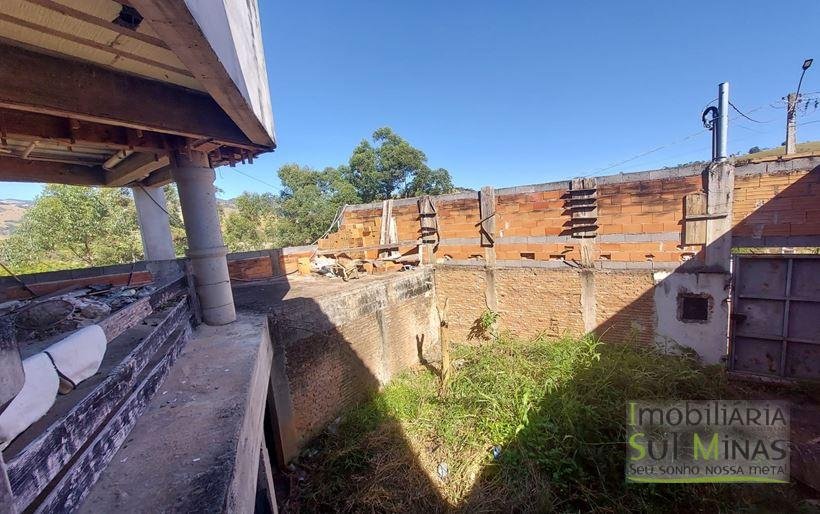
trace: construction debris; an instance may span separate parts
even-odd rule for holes
[[[39,340],[92,325],[116,311],[150,294],[157,289],[153,286],[133,287],[124,286],[114,287],[110,285],[95,284],[75,289],[56,296],[48,296],[26,300],[14,300],[0,304],[0,318],[9,318],[16,331],[17,339],[21,343]]]

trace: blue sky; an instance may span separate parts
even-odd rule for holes
[[[816,0],[774,2],[759,0],[661,2],[653,0],[609,2],[479,1],[302,1],[260,0],[268,73],[280,149],[238,169],[257,181],[221,167],[216,182],[227,198],[246,190],[270,191],[279,185],[275,172],[288,161],[320,168],[346,162],[354,146],[380,126],[389,126],[427,154],[431,166],[449,169],[457,185],[475,188],[485,185],[504,186],[552,181],[592,173],[659,147],[663,149],[601,172],[606,174],[655,168],[709,157],[710,141],[708,132],[679,141],[703,129],[699,118],[704,107],[717,96],[717,83],[729,80],[732,102],[762,124],[739,119],[730,125],[730,152],[744,152],[752,146],[777,146],[784,140],[785,109],[777,105],[781,97],[796,87],[804,58],[819,57],[816,27],[820,6]],[[820,110],[810,111],[799,120],[798,141],[820,139]],[[39,190],[35,185],[4,184],[2,197],[30,198]],[[820,60],[804,79],[803,92],[820,91]]]

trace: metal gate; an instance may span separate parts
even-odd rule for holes
[[[820,379],[820,255],[756,255],[752,256],[735,256],[734,263],[733,309],[731,329],[730,368],[735,371],[755,373],[794,379]]]

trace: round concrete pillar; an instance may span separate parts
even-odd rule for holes
[[[175,251],[166,204],[166,198],[162,187],[132,187],[144,251],[145,260],[170,260],[176,258]]]
[[[187,159],[180,158],[176,167],[172,169],[172,177],[177,184],[188,242],[188,250],[187,255],[191,261],[196,283],[196,287],[204,323],[211,325],[223,325],[233,322],[236,317],[226,257],[227,251],[221,232],[214,186],[215,171],[207,166],[207,158],[193,162]]]

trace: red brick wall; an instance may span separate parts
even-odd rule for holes
[[[605,342],[620,342],[634,340],[645,343],[653,342],[656,315],[653,296],[654,284],[652,271],[617,271],[597,270],[595,274],[596,332]]]
[[[499,330],[520,337],[534,337],[542,333],[557,337],[565,334],[582,335],[584,326],[581,311],[579,272],[572,270],[553,270],[532,268],[506,269],[499,268],[494,270]],[[436,291],[439,308],[443,308],[444,300],[448,299],[449,334],[454,342],[480,342],[486,338],[479,328],[478,320],[487,309],[486,298],[487,272],[481,267],[438,266],[436,270]]]
[[[733,235],[753,237],[776,236],[803,236],[820,234],[820,171],[797,170],[755,175],[739,176],[735,179],[733,211]]]
[[[584,326],[581,309],[581,291],[580,274],[573,270],[552,270],[532,268],[494,270],[499,316],[499,329],[519,337],[530,338],[543,333],[554,338],[566,335],[578,335],[584,333]]]
[[[375,314],[369,314],[329,332],[308,337],[288,346],[286,350],[287,373],[295,425],[303,441],[311,438],[338,415],[341,410],[363,401],[378,388],[381,365],[381,341],[380,326]]]
[[[682,246],[684,196],[702,190],[702,179],[695,169],[690,169],[691,176],[677,177],[670,171],[668,177],[635,180],[620,183],[600,179],[597,191],[598,219],[598,237],[591,251],[594,261],[677,263],[697,255],[702,246]],[[734,234],[741,236],[793,236],[820,235],[820,168],[810,171],[812,161],[795,161],[790,165],[797,170],[769,171],[753,175],[743,172],[744,166],[737,167],[734,194]],[[524,192],[497,190],[496,224],[498,240],[495,246],[496,258],[500,260],[580,260],[579,239],[559,239],[569,235],[570,217],[565,205],[566,187],[546,191]],[[447,196],[435,198],[441,241],[436,256],[438,260],[482,260],[485,252],[478,242],[480,213],[477,193],[471,198]],[[419,236],[419,220],[416,202],[393,206],[400,240],[413,240]],[[380,207],[351,211],[345,215],[344,223],[359,223],[381,217]],[[618,240],[620,235],[635,237]]]
[[[341,322],[327,317],[323,306],[318,313],[315,305],[295,306],[274,315],[274,343],[282,345],[292,414],[300,445],[315,436],[344,410],[366,400],[395,375],[420,364],[420,351],[426,360],[438,360],[440,352],[438,341],[438,324],[435,320],[434,289],[428,285],[426,290],[398,291],[390,288],[370,288],[344,293],[344,298],[325,299],[330,303],[345,302],[355,295],[357,306],[367,312],[352,319],[353,314],[345,313],[347,321]],[[336,324],[331,329],[315,327],[332,323]],[[375,310],[383,302],[389,302],[383,309]],[[396,275],[403,279],[410,274]]]
[[[472,268],[438,267],[435,272],[436,288],[436,299],[439,309],[443,309],[446,301],[449,324],[449,334],[453,341],[466,341],[471,339],[470,334],[477,320],[486,309],[485,294],[486,272],[479,268]]]

